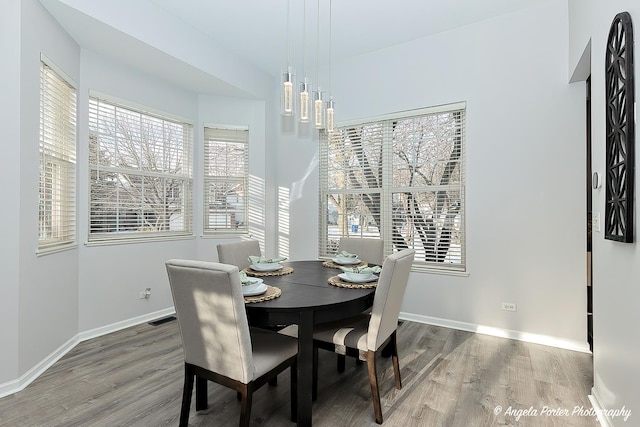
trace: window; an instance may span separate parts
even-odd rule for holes
[[[76,234],[76,111],[76,89],[42,60],[41,61],[40,72],[40,121],[39,154],[39,231],[38,250],[50,250],[75,243]]]
[[[213,234],[246,233],[248,229],[247,219],[248,203],[248,152],[249,132],[246,128],[204,127],[204,234]]]
[[[192,125],[182,120],[171,118],[164,114],[153,113],[96,96],[91,96],[89,102],[89,158],[90,190],[89,241],[102,241],[179,236],[192,234],[192,164],[191,155]]]
[[[428,270],[442,270],[465,271],[464,198],[465,103],[460,103],[387,116],[376,120],[362,121],[337,128],[331,135],[324,134],[321,139],[320,158],[320,256],[334,255],[340,236],[382,238],[385,242],[385,254],[409,247],[416,249],[414,268]]]

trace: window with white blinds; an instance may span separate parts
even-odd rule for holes
[[[231,234],[248,232],[248,217],[249,133],[248,128],[204,127],[204,218],[203,225],[205,234]]]
[[[320,256],[330,256],[336,253],[339,237],[383,238],[385,244],[385,255],[406,248],[416,249],[415,269],[466,271],[465,246],[465,160],[465,102],[386,116],[379,119],[363,121],[339,127],[330,135],[321,135],[320,162]]]
[[[38,250],[51,250],[75,243],[76,235],[76,89],[48,65],[41,61],[40,72],[40,132],[39,141],[39,231]]]
[[[136,107],[132,107],[91,95],[89,102],[89,171],[90,177],[89,242],[157,238],[188,235],[192,234],[192,124],[160,114],[146,112]]]

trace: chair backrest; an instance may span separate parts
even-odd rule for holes
[[[379,277],[372,308],[367,337],[367,345],[370,350],[377,350],[384,342],[397,328],[397,322],[407,283],[415,253],[414,249],[406,249],[388,256],[384,261]]]
[[[343,251],[343,250],[348,252],[357,254],[360,259],[371,264],[382,265],[384,260],[384,243],[382,239],[374,238],[356,238],[342,237],[339,241],[339,245],[338,252]]]
[[[199,261],[172,259],[165,262],[183,344],[185,362],[195,365],[245,383],[250,382],[254,377],[254,372],[251,341],[240,280],[237,267],[224,264]]]
[[[260,256],[262,255],[259,243],[257,240],[244,240],[242,241],[224,243],[217,244],[218,259],[220,263],[233,265],[237,266],[240,271],[250,265],[249,256]]]

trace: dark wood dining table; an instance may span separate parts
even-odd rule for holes
[[[281,289],[281,295],[277,298],[262,302],[245,304],[250,325],[255,326],[270,326],[298,324],[297,400],[297,426],[312,426],[312,387],[313,365],[313,329],[316,324],[347,318],[367,310],[373,303],[375,288],[358,289],[338,287],[328,283],[328,279],[343,272],[338,269],[323,266],[323,260],[284,262],[283,266],[293,268],[293,272],[285,275],[262,277],[264,283]]]

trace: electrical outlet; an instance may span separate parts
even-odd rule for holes
[[[598,232],[602,231],[601,230],[600,212],[593,212],[592,215],[592,225],[593,231]]]
[[[151,288],[146,288],[145,290],[140,292],[139,295],[139,299],[149,299],[151,294]]]
[[[502,310],[509,311],[513,311],[513,312],[517,311],[517,306],[515,303],[511,303],[503,302],[502,305]]]

